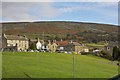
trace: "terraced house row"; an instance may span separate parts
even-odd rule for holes
[[[50,40],[46,41],[42,40],[38,40],[34,41],[34,42],[29,39],[25,36],[20,35],[16,36],[14,35],[10,35],[2,34],[2,48],[5,52],[6,50],[9,51],[27,51],[31,45],[31,43],[33,43],[37,44],[39,41],[40,46],[41,45],[40,49],[43,50],[43,49],[51,52],[62,51],[72,52],[73,51],[77,52],[77,53],[81,52],[85,51],[83,52],[87,52],[89,51],[88,47],[83,44],[79,44],[81,43],[71,41],[71,40],[69,41],[65,40],[67,41],[60,40],[62,41]],[[37,46],[36,44],[36,48],[37,50]]]
[[[29,42],[28,38],[27,38],[24,36],[19,35],[17,36],[13,35],[9,35],[3,34],[2,37],[2,49],[10,51],[27,51],[25,50],[29,49]]]
[[[52,40],[38,40],[40,39],[36,40],[38,39],[35,40],[29,39],[25,36],[21,35],[16,36],[14,35],[10,35],[2,34],[2,48],[0,48],[4,51],[26,51],[30,50],[31,44],[35,44],[36,50],[41,51],[41,50],[45,51],[54,52],[58,51],[59,52],[67,52],[69,53],[74,52],[78,53],[85,52],[89,52],[91,48],[92,47],[87,46],[86,44],[80,43],[70,40],[63,40],[61,39],[60,41]],[[117,45],[119,43],[114,42],[114,46],[113,43],[111,46],[110,43],[106,45],[103,47],[105,51],[108,51],[111,55],[113,47]]]

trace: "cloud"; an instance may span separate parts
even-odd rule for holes
[[[80,10],[81,8],[77,6],[78,7],[67,7],[61,8],[58,10],[62,13],[67,12],[71,12]]]
[[[101,7],[109,7],[114,6],[118,6],[118,3],[116,2],[96,2],[96,5],[94,6]]]
[[[49,2],[51,3],[45,2],[47,3],[42,3],[40,6],[40,8],[42,16],[48,17],[52,18],[50,17],[56,17],[59,13],[57,9],[53,7],[52,6],[53,3]]]
[[[53,2],[53,0],[0,0],[3,2]]]
[[[68,6],[68,7],[61,8],[59,9],[59,12],[61,12],[61,13],[66,13],[66,12],[75,12],[75,11],[81,11],[82,12],[82,10],[88,10],[92,12],[93,11],[93,12],[98,12],[99,14],[103,14],[107,16],[116,16],[115,14],[117,13],[110,9],[106,9],[106,8],[110,8],[110,7],[116,7],[116,10],[118,8],[118,3],[117,2],[94,2],[94,3],[89,3],[89,4],[88,3],[84,3],[83,5],[71,6],[71,7]],[[106,13],[102,13],[102,12],[106,12]],[[110,12],[111,14],[109,14]],[[107,13],[108,13],[108,14]]]
[[[2,4],[2,17],[9,20],[19,21],[23,21],[21,20],[26,21],[30,21],[35,18],[33,17],[35,16],[30,15],[28,12],[28,11],[30,7],[30,6],[34,5],[30,3],[29,5],[25,3],[19,3],[13,2],[15,3],[10,2],[6,2]]]
[[[46,18],[47,20],[47,18],[51,19],[59,16],[64,15],[64,13],[68,13],[77,11],[88,10],[92,11],[97,12],[100,14],[107,16],[114,17],[115,12],[108,10],[103,9],[106,7],[115,6],[116,6],[116,3],[111,3],[113,2],[108,3],[104,2],[105,3],[99,2],[97,4],[97,2],[93,4],[94,3],[88,3],[90,4],[85,3],[84,5],[80,5],[72,6],[72,3],[71,6],[68,6],[67,3],[65,4],[66,6],[61,7],[57,8],[54,6],[52,5],[55,3],[51,2],[3,2],[2,7],[2,13],[3,13],[2,17],[7,20],[16,21],[27,21],[40,20],[44,20]],[[105,14],[108,12],[113,14],[112,15],[110,14]],[[33,10],[36,9],[36,11],[32,12],[32,10]],[[106,13],[101,13],[101,11],[106,12]],[[62,4],[61,2],[60,4]]]
[[[118,9],[117,11],[118,7],[118,3],[116,2],[97,2],[91,7],[91,11],[92,10],[102,15],[107,16],[113,18],[117,18],[118,16]],[[110,8],[113,8],[114,6],[114,10]]]
[[[119,2],[119,0],[0,0],[3,2],[54,2],[52,1],[57,2]]]
[[[23,21],[30,21],[38,19],[39,18],[35,15],[33,14],[35,13],[31,14],[30,15],[30,11],[34,8],[32,7],[37,8],[38,8],[38,11],[34,12],[37,13],[42,16],[51,17],[53,17],[57,15],[57,12],[55,8],[50,5],[53,3],[49,2],[51,3],[45,2],[38,2],[40,3],[33,2],[29,3],[23,2],[4,2],[2,6],[2,13],[3,13],[2,17],[6,19],[12,20]]]
[[[0,1],[0,18],[2,15],[2,3]]]

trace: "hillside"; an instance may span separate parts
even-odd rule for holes
[[[118,39],[118,26],[114,25],[105,24],[91,23],[76,22],[60,21],[41,21],[39,22],[16,22],[6,23],[2,23],[2,29],[3,33],[7,34],[18,35],[23,35],[30,39],[37,39],[39,37],[40,39],[49,40],[62,40],[60,39],[66,40],[82,41],[81,40],[84,42],[84,41],[89,42],[96,43],[96,42],[109,40],[110,41],[117,41]]]
[[[37,34],[41,33],[45,32],[43,33],[56,34],[64,34],[68,33],[75,34],[81,32],[87,31],[91,31],[104,32],[113,33],[117,32],[117,27],[114,25],[103,24],[91,23],[74,22],[56,21],[43,21],[41,22],[18,22],[6,23],[2,23],[3,28],[3,32],[7,34]]]

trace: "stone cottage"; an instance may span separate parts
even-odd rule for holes
[[[18,35],[18,36],[13,35],[9,35],[3,34],[2,37],[2,47],[5,51],[6,50],[12,51],[10,50],[15,51],[26,51],[29,47],[29,42],[28,38],[25,37],[27,36],[22,36]]]
[[[47,46],[49,51],[52,52],[56,52],[57,49],[57,45],[55,40],[54,39],[52,43],[49,39],[48,43],[49,42]]]
[[[70,42],[70,43],[66,45],[65,51],[66,51],[70,52],[68,51],[73,52],[79,53],[82,52],[89,52],[89,51],[88,47],[83,44],[81,44],[77,42]]]
[[[106,43],[106,44],[104,48],[105,51],[111,54],[112,54],[113,50],[113,49],[115,46],[119,47],[118,44],[118,42],[110,42]]]

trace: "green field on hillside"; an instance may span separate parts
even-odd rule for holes
[[[90,55],[75,55],[75,64],[73,67],[73,54],[57,53],[43,53],[25,52],[6,52],[2,53],[2,72],[3,78],[73,78],[73,73],[75,78],[110,78],[118,74],[118,69],[117,65],[113,64],[114,63],[110,61],[105,59]],[[73,68],[74,66],[74,70]]]
[[[103,45],[100,44],[90,43],[86,45],[89,45],[87,46],[99,47],[104,47],[106,45],[101,44]]]

